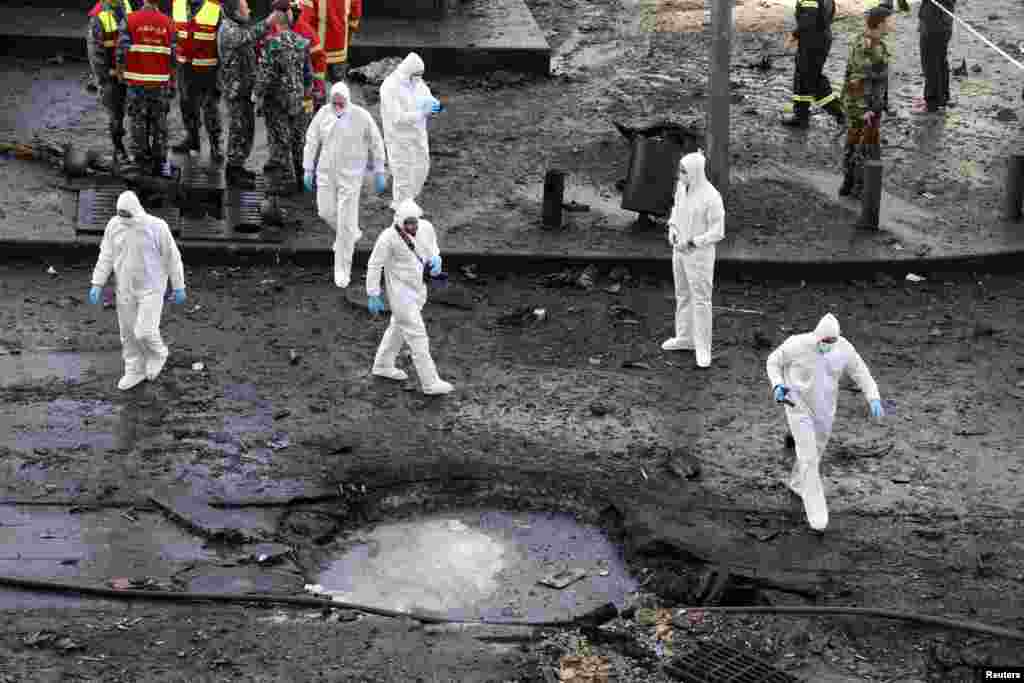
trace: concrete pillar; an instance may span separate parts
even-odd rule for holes
[[[1024,153],[1017,153],[1009,155],[1006,184],[1005,214],[1008,220],[1018,220],[1022,217],[1024,200]]]
[[[543,207],[543,225],[547,228],[562,228],[565,179],[565,172],[557,170],[551,170],[546,173],[544,184]]]
[[[880,212],[880,205],[882,190],[882,172],[883,164],[881,160],[873,159],[865,159],[863,163],[862,213],[858,223],[859,227],[878,230],[879,226]]]

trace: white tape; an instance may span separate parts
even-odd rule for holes
[[[962,25],[974,35],[1009,61],[1020,69],[1024,71],[1024,64],[1016,60],[1000,48],[979,33],[971,26],[937,2],[933,2],[933,4]]]

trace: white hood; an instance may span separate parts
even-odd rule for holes
[[[413,199],[406,199],[396,209],[394,216],[394,224],[400,226],[409,218],[414,218],[418,219],[422,217],[423,211]]]
[[[403,60],[396,69],[396,73],[398,73],[403,80],[409,80],[412,74],[418,72],[423,72],[425,69],[425,64],[419,55],[414,52],[410,52]]]
[[[817,325],[813,333],[816,339],[820,340],[826,338],[839,338],[840,334],[840,326],[837,319],[830,313],[822,318]]]
[[[124,211],[131,215],[133,221],[143,218],[147,215],[141,204],[136,194],[132,191],[124,191],[118,198],[116,208],[118,212]]]

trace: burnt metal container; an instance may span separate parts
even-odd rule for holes
[[[621,205],[623,209],[659,216],[667,216],[672,209],[679,162],[684,152],[683,147],[677,143],[661,137],[636,136],[633,140],[629,168]]]

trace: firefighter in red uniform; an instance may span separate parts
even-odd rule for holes
[[[301,0],[302,10],[300,21],[304,21],[314,30],[325,53],[327,68],[327,78],[332,84],[344,80],[347,74],[348,51],[353,33],[358,31],[363,12],[363,0]]]
[[[127,156],[123,141],[125,130],[124,126],[126,91],[124,83],[117,78],[116,61],[116,46],[120,25],[133,10],[129,0],[98,0],[89,13],[87,40],[89,61],[103,105],[109,116],[109,130],[113,146],[115,164],[120,156]]]
[[[200,152],[200,118],[205,125],[209,137],[212,162],[219,165],[224,159],[221,147],[222,128],[219,108],[220,96],[218,80],[218,58],[217,35],[221,19],[221,0],[173,0],[173,16],[178,39],[177,61],[179,70],[178,79],[181,88],[179,101],[186,137],[173,146],[174,151],[183,153]]]
[[[157,0],[145,0],[142,9],[134,12],[122,23],[117,43],[117,72],[127,88],[126,111],[131,120],[131,146],[136,162],[142,165],[151,165],[154,175],[159,174],[166,160],[167,152],[167,114],[176,90],[176,84],[173,66],[175,59],[175,28],[170,18],[158,10]]]

